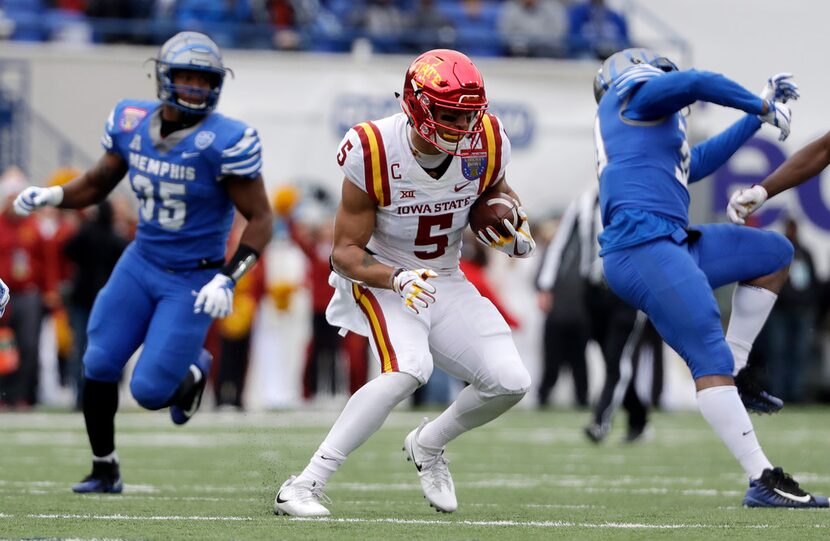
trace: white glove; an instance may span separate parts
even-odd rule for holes
[[[798,89],[798,85],[791,81],[793,76],[789,73],[779,73],[769,78],[765,86],[760,94],[761,99],[770,102],[776,101],[785,103],[791,100],[797,100],[800,96]]]
[[[435,301],[436,288],[426,281],[430,278],[438,277],[436,273],[429,269],[422,269],[408,270],[398,269],[393,276],[392,283],[392,289],[402,297],[404,308],[416,314],[419,314],[419,308],[426,308]]]
[[[231,278],[223,274],[216,274],[207,284],[202,287],[197,296],[194,306],[194,313],[199,313],[203,312],[214,318],[223,318],[227,316],[232,312],[233,294],[234,283]]]
[[[739,190],[733,193],[729,201],[727,209],[727,215],[731,222],[744,226],[746,217],[762,206],[768,196],[766,189],[760,185],[756,184],[749,188]]]
[[[0,278],[0,318],[4,313],[5,309],[10,299],[10,292],[8,286]]]
[[[62,186],[48,187],[50,188],[36,187],[29,187],[23,190],[15,199],[13,203],[15,212],[20,216],[27,216],[35,210],[47,206],[57,206],[62,202],[64,193]]]
[[[518,214],[521,220],[521,224],[518,232],[509,219],[503,221],[504,226],[510,235],[506,237],[501,235],[491,226],[483,230],[477,232],[477,239],[485,245],[503,252],[512,257],[524,258],[529,256],[535,248],[536,244],[531,234],[526,212],[520,205],[518,208]]]
[[[772,101],[768,101],[769,109],[767,113],[759,116],[762,121],[770,124],[778,128],[780,132],[778,140],[783,142],[787,138],[790,132],[791,112],[789,108],[782,103]]]

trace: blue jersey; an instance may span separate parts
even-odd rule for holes
[[[619,77],[600,101],[595,122],[595,137],[602,217],[605,229],[599,238],[602,248],[601,255],[658,238],[669,236],[688,225],[688,210],[690,199],[687,185],[708,175],[728,159],[760,126],[761,99],[720,75],[706,72],[690,71],[659,74],[643,69],[643,78]],[[738,108],[752,113],[721,134],[691,148],[687,141],[685,116],[680,111],[698,99]]]
[[[214,112],[192,127],[174,132],[164,138],[160,137],[161,117],[161,101],[123,100],[116,105],[107,122],[102,144],[106,151],[120,155],[129,165],[128,178],[140,205],[135,247],[147,258],[166,268],[173,269],[195,268],[200,262],[222,260],[235,207],[220,180],[226,176],[257,178],[261,170],[261,145],[256,131],[245,124]]]

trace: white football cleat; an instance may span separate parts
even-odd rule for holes
[[[283,483],[275,498],[274,509],[275,514],[302,517],[330,516],[330,511],[319,502],[330,503],[330,499],[325,495],[321,486],[317,486],[316,481],[297,481],[296,476],[292,476]]]
[[[454,512],[457,508],[457,502],[454,485],[448,466],[449,461],[443,456],[444,449],[431,449],[421,446],[418,442],[418,436],[428,420],[424,418],[421,424],[406,436],[403,449],[406,455],[407,461],[412,461],[417,469],[424,496],[437,511],[448,513]]]

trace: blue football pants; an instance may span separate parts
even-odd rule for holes
[[[116,382],[120,380],[124,366],[142,343],[144,347],[135,366],[130,385],[133,396],[145,408],[156,409],[166,406],[193,363],[197,360],[212,318],[204,313],[194,314],[193,308],[197,292],[215,275],[216,269],[171,272],[143,257],[133,243],[128,247],[118,262],[108,282],[98,295],[92,309],[87,330],[88,342],[83,360],[85,377],[102,382]]]
[[[719,310],[713,290],[727,284],[747,281],[774,273],[790,264],[793,256],[793,247],[785,237],[775,232],[730,224],[709,224],[694,227],[690,237],[682,228],[674,235],[606,254],[602,260],[608,285],[625,301],[646,313],[662,337],[687,363],[695,379],[709,375],[732,375],[734,361],[724,335]]]

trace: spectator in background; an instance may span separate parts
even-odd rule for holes
[[[508,0],[503,6],[498,22],[498,34],[509,55],[520,57],[560,57],[566,54],[566,36],[568,27],[566,10],[558,0]]]
[[[14,213],[12,204],[15,194],[29,186],[26,178],[18,168],[10,168],[0,178],[0,273],[15,295],[15,301],[1,322],[12,331],[19,353],[19,364],[16,371],[0,378],[0,403],[17,408],[28,408],[36,403],[39,371],[39,342],[44,306],[50,309],[57,308],[60,304],[57,289],[57,265],[35,217],[21,218]]]
[[[228,1],[224,0],[178,0],[175,5],[175,19],[178,30],[189,30],[209,33],[216,43],[221,47],[234,47],[239,39],[244,37],[238,25],[252,21],[252,12],[249,0]]]
[[[250,357],[252,325],[259,303],[264,293],[265,285],[265,262],[263,261],[238,281],[234,290],[233,309],[230,315],[213,323],[218,327],[219,341],[219,358],[214,374],[213,386],[217,407],[230,406],[241,410],[243,406],[242,400]],[[238,248],[240,238],[246,222],[238,212],[235,215],[225,254],[233,254]]]
[[[584,0],[570,5],[568,9],[569,29],[569,40],[570,56],[581,58],[596,58],[603,60],[615,52],[630,47],[627,24],[625,18],[619,13],[607,7],[605,0]]]
[[[312,314],[311,333],[303,376],[303,395],[308,401],[324,391],[334,396],[338,390],[338,376],[337,363],[340,351],[347,345],[346,352],[349,364],[349,392],[354,392],[366,382],[366,367],[368,360],[368,342],[365,337],[353,338],[346,345],[336,329],[326,321],[326,309],[335,291],[329,284],[329,257],[333,243],[333,210],[330,206],[330,196],[322,189],[314,189],[304,201],[299,201],[300,194],[296,188],[286,187],[277,190],[274,199],[274,205],[277,216],[286,219],[291,239],[307,258],[307,284],[310,289]]]
[[[83,407],[81,401],[83,386],[83,355],[86,348],[86,330],[89,317],[95,298],[99,291],[106,283],[116,263],[129,242],[125,237],[114,230],[112,204],[107,199],[85,213],[85,219],[80,225],[76,234],[67,240],[63,248],[63,255],[74,264],[74,269],[67,307],[73,339],[73,346],[68,369],[68,382],[76,391],[75,407],[79,410]]]
[[[64,254],[63,248],[68,240],[75,235],[79,226],[79,216],[77,211],[70,209],[60,209],[49,207],[37,216],[38,227],[50,253],[49,258],[55,263],[56,289],[60,298],[51,303],[56,307],[44,323],[44,339],[49,340],[53,335],[56,347],[55,358],[50,353],[41,357],[41,367],[40,392],[44,394],[50,393],[50,396],[42,396],[44,402],[49,403],[57,398],[56,384],[75,390],[75,380],[70,373],[73,343],[73,336],[68,315],[65,309],[71,285],[73,266],[71,262]],[[48,187],[62,185],[80,174],[79,170],[70,167],[56,169],[47,181]]]
[[[813,333],[819,299],[816,293],[819,289],[819,284],[816,274],[812,254],[800,242],[798,236],[798,224],[793,218],[787,218],[785,225],[785,235],[794,246],[794,256],[791,265],[788,279],[778,294],[778,298],[764,327],[761,340],[767,344],[766,353],[769,388],[771,393],[787,402],[801,402],[805,400],[805,390],[806,376],[810,369],[810,353],[813,342]]]
[[[502,48],[500,43],[491,37],[497,34],[497,23],[499,15],[500,5],[494,2],[479,0],[461,0],[457,2],[444,2],[439,7],[440,11],[453,23],[455,30],[456,44],[454,48],[471,56],[498,56],[502,54]]]
[[[87,0],[86,9],[86,15],[90,18],[114,20],[118,18],[122,21],[107,21],[105,25],[97,24],[93,25],[95,41],[107,43],[145,44],[149,42],[144,31],[137,28],[138,25],[131,24],[127,21],[144,21],[149,19],[154,9],[154,0]],[[121,23],[114,27],[112,23]]]
[[[412,12],[410,21],[408,45],[411,50],[420,51],[438,48],[452,48],[456,38],[456,32],[449,18],[437,8],[434,0],[418,0]]]
[[[580,230],[578,206],[576,202],[568,206],[553,237],[547,247],[537,277],[537,297],[539,307],[545,315],[543,334],[543,373],[537,390],[538,404],[542,408],[548,405],[551,391],[556,385],[562,366],[569,366],[573,379],[576,403],[583,407],[588,407],[588,382],[585,351],[589,338],[589,317],[584,300],[585,282],[580,273],[580,256],[582,249],[580,238]]]
[[[400,53],[405,51],[402,38],[408,29],[408,22],[405,12],[392,0],[369,0],[366,6],[356,13],[358,28],[362,30],[371,42],[374,51],[380,53]]]

